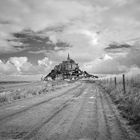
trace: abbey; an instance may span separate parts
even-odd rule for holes
[[[79,67],[77,63],[76,64],[74,60],[70,58],[69,53],[66,61],[64,61],[58,65],[57,64],[54,68],[54,70],[63,71],[61,72],[69,71],[67,72],[74,71],[75,69],[79,69]]]
[[[70,58],[69,53],[66,61],[61,61],[63,62],[55,66],[53,70],[51,70],[51,71],[44,79],[45,81],[52,80],[62,80],[67,79],[71,80],[80,78],[85,77],[89,77],[96,78],[98,77],[89,74],[85,71],[81,71],[78,65],[78,63],[77,63],[72,59]]]

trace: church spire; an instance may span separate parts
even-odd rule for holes
[[[70,57],[68,52],[68,55],[67,60],[70,60]]]

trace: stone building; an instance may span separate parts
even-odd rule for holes
[[[62,78],[62,80],[67,79],[75,79],[85,77],[89,77],[93,76],[91,75],[86,72],[81,71],[79,68],[78,63],[77,63],[72,59],[70,58],[69,53],[67,59],[68,60],[63,61],[58,65],[56,65],[52,71],[43,79],[46,80],[51,80],[49,79],[55,80],[59,80],[57,79],[61,80]]]
[[[78,64],[77,63],[76,64],[74,60],[70,58],[69,53],[66,61],[64,61],[58,65],[54,67],[56,68],[53,68],[59,70],[63,72],[68,71],[68,72],[73,71],[74,71],[74,70],[79,68]]]
[[[67,59],[68,60],[62,61],[63,62],[58,65],[57,64],[54,68],[45,78],[47,80],[51,78],[54,79],[71,79],[77,77],[77,74],[79,70],[78,62],[77,64],[73,59],[70,58],[69,53]]]

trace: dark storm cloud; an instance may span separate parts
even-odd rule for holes
[[[19,46],[15,46],[13,47],[18,48],[30,51],[34,51],[36,52],[42,50],[52,51],[56,51],[56,48],[56,47],[60,49],[57,49],[57,50],[61,49],[59,50],[62,50],[66,48],[71,46],[68,43],[60,41],[60,40],[55,43],[51,41],[49,37],[47,36],[45,36],[37,32],[36,32],[29,30],[24,30],[24,31],[17,33],[13,33],[13,35],[15,39],[11,40],[8,40],[9,42],[14,41],[20,42],[21,45]]]
[[[0,23],[1,24],[11,24],[13,22],[6,20],[2,20],[1,18]]]
[[[132,47],[131,45],[127,44],[121,44],[113,43],[108,45],[110,46],[108,47],[107,48],[106,46],[105,51],[117,51],[119,49],[128,49]]]
[[[33,64],[37,64],[37,61],[44,58],[44,57],[50,53],[50,55],[53,51],[55,53],[61,51],[62,51],[72,46],[66,42],[59,40],[54,41],[50,39],[49,35],[46,35],[45,32],[35,32],[31,30],[22,30],[24,31],[14,33],[12,34],[11,35],[10,39],[7,39],[7,42],[11,45],[12,45],[14,51],[10,50],[12,51],[6,52],[2,52],[0,55],[0,60],[5,61],[9,61],[7,60],[11,57],[24,57],[24,56],[28,58]]]
[[[65,42],[63,42],[59,40],[56,44],[56,46],[62,49],[66,47],[73,47],[71,45]]]

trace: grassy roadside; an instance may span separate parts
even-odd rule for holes
[[[127,119],[129,123],[134,129],[136,132],[140,133],[140,83],[138,82],[136,83],[131,83],[127,84],[126,88],[126,92],[124,95],[123,86],[122,88],[122,83],[118,83],[116,87],[113,84],[103,83],[98,84],[104,89],[106,93],[108,93],[111,98],[113,101],[117,106],[117,107],[120,111],[123,117]]]
[[[44,82],[40,81],[42,82],[30,83],[30,84],[26,86],[22,86],[16,85],[14,87],[10,88],[6,87],[7,88],[0,86],[0,106],[5,104],[10,103],[17,100],[21,100],[22,99],[31,97],[42,94],[46,94],[50,91],[52,91],[62,87],[62,86],[66,86],[68,83],[62,81],[56,82]]]

